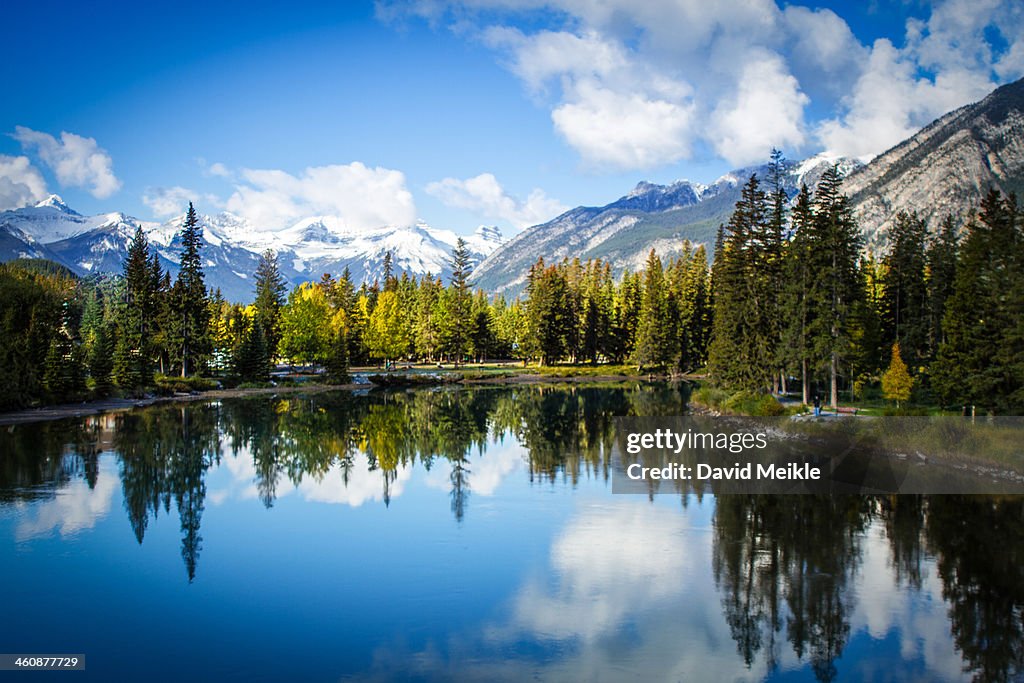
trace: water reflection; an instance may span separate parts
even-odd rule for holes
[[[0,515],[14,516],[15,542],[81,535],[109,517],[119,488],[133,536],[140,545],[159,516],[174,516],[187,580],[195,580],[203,550],[202,522],[208,507],[252,499],[271,509],[290,496],[311,503],[398,506],[419,476],[428,490],[444,492],[453,528],[463,529],[510,480],[552,490],[574,489],[584,481],[606,486],[601,496],[585,499],[553,530],[543,565],[526,567],[485,623],[428,650],[391,651],[384,645],[376,660],[418,667],[415,671],[384,670],[384,678],[412,673],[425,678],[566,679],[614,677],[757,680],[794,676],[822,681],[882,678],[909,671],[926,680],[1018,681],[1024,671],[1024,500],[1011,497],[934,496],[846,497],[724,495],[702,500],[700,492],[647,498],[606,495],[616,415],[678,414],[686,395],[682,388],[519,388],[354,395],[345,392],[159,407],[78,421],[25,426],[0,432]],[[455,666],[465,657],[474,667]]]

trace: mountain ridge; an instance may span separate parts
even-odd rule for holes
[[[258,231],[246,219],[227,212],[199,215],[202,232],[202,253],[208,286],[219,288],[227,299],[248,302],[254,296],[252,278],[261,253],[268,248],[278,253],[282,276],[292,285],[309,280],[318,280],[325,272],[338,277],[347,267],[355,283],[381,278],[385,253],[392,252],[394,272],[447,277],[451,272],[449,257],[458,237],[453,231],[434,228],[421,222],[411,226],[390,226],[358,231],[345,229],[338,218],[327,216],[309,217],[280,232]],[[181,215],[161,223],[143,221],[119,212],[84,217],[73,210],[57,195],[52,195],[33,206],[0,212],[0,261],[24,257],[50,259],[81,275],[103,272],[120,272],[136,227],[142,227],[164,268],[176,274],[181,250],[180,237]],[[504,240],[497,227],[480,226],[474,234],[465,238],[473,263],[478,263]]]

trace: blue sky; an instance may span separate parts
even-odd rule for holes
[[[873,3],[778,4],[770,0],[600,0],[389,0],[376,3],[19,3],[5,10],[7,30],[0,44],[0,210],[25,206],[55,191],[81,213],[120,210],[147,220],[166,220],[191,199],[203,213],[229,210],[248,218],[256,230],[277,230],[309,215],[338,215],[353,229],[420,220],[464,234],[481,224],[497,224],[508,234],[579,204],[607,204],[641,181],[711,180],[730,169],[763,161],[773,145],[795,159],[821,152],[870,158],[945,112],[1024,75],[1024,5],[993,0]]]

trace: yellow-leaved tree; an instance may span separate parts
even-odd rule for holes
[[[901,401],[909,400],[914,381],[910,375],[907,366],[901,357],[899,343],[893,343],[890,365],[882,377],[882,384],[883,394],[886,399],[895,400],[898,408]]]

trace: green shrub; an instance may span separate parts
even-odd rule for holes
[[[729,397],[724,403],[722,407],[729,412],[743,415],[758,416],[780,416],[786,413],[785,408],[779,403],[775,397],[769,394],[743,391]]]

